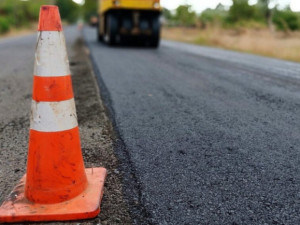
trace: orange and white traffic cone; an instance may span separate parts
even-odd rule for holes
[[[5,201],[0,208],[0,222],[45,221],[55,221],[85,219],[97,216],[100,211],[100,204],[103,192],[104,181],[106,176],[106,169],[100,168],[85,169],[81,151],[78,125],[77,120],[67,53],[59,12],[57,6],[41,6],[35,62],[31,115],[31,121],[27,167],[27,173]]]

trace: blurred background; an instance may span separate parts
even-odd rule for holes
[[[107,178],[102,210],[99,217],[83,224],[130,224],[130,220],[138,224],[300,224],[300,106],[300,64],[222,50],[226,49],[300,62],[300,0],[100,0],[101,11],[97,0],[0,0],[0,203],[26,170],[26,159],[34,60],[40,59],[35,54],[37,21],[41,4],[58,4],[63,21],[81,135],[83,155],[87,166],[92,167],[103,165],[110,171]],[[116,32],[123,32],[131,38],[140,31],[153,36],[154,26],[163,39],[159,49],[154,40],[143,46],[119,46],[109,41],[118,42]],[[48,44],[50,50],[40,55],[55,54],[56,45]],[[132,7],[122,14],[122,5],[126,3]],[[105,28],[99,37],[99,24]],[[146,7],[151,13],[144,15]],[[118,8],[116,12],[109,8]]]
[[[162,38],[173,40],[218,47],[268,56],[295,61],[300,61],[299,53],[300,47],[300,0],[200,0],[162,0],[161,3],[163,10],[161,21],[163,25],[162,34]],[[65,23],[76,23],[85,22],[91,24],[95,23],[97,19],[97,0],[0,0],[0,37],[13,36],[17,34],[30,32],[36,29],[40,5],[47,4],[57,4],[60,8],[61,16]]]

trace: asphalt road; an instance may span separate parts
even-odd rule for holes
[[[87,27],[84,32],[98,76],[101,91],[113,121],[117,138],[115,147],[123,169],[125,193],[131,208],[131,212],[137,224],[292,224],[300,224],[300,79],[300,64],[222,50],[166,41],[157,50],[131,47],[110,47],[97,43],[95,30]]]
[[[0,124],[0,203],[9,194],[13,187],[25,172],[26,159],[28,143],[29,117],[30,113],[31,93],[32,79],[34,56],[32,49],[34,49],[36,37],[34,34],[22,37],[0,40]]]

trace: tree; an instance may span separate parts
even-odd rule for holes
[[[85,0],[85,2],[83,6],[84,18],[87,21],[89,21],[92,16],[97,16],[97,1],[95,0]]]
[[[75,22],[78,18],[80,10],[80,6],[76,3],[71,0],[56,0],[56,5],[59,7],[61,18],[69,22]]]
[[[241,21],[250,20],[254,18],[255,18],[255,9],[254,7],[249,5],[248,0],[233,0],[233,3],[229,10],[228,18],[228,22],[233,23],[235,23]]]
[[[219,3],[215,9],[211,9],[209,8],[205,10],[200,14],[199,19],[203,28],[204,28],[209,24],[219,24],[223,23],[224,19],[226,18],[228,13],[225,8],[224,5],[220,4]]]
[[[51,0],[33,0],[29,1],[11,0],[0,0],[0,33],[4,33],[8,31],[11,27],[19,28],[25,26],[29,26],[33,22],[38,20],[39,13],[39,9],[41,5],[46,5],[51,3]]]
[[[183,5],[181,5],[177,7],[174,18],[180,25],[189,26],[194,26],[196,23],[196,15],[195,11],[192,10],[192,6],[187,4]]]
[[[162,12],[163,16],[166,20],[172,20],[173,18],[173,16],[170,10],[166,8],[163,8]]]
[[[296,13],[290,10],[292,9],[288,8],[287,8],[283,10],[278,10],[276,7],[274,10],[273,21],[273,23],[276,25],[277,29],[286,31],[287,32],[290,30],[294,31],[295,30],[299,30],[300,28],[300,18],[299,14]]]
[[[258,1],[257,5],[263,16],[265,20],[268,25],[269,28],[271,28],[272,24],[272,11],[269,6],[272,1],[273,0],[258,0]]]

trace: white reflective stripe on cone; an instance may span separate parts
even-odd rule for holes
[[[32,99],[31,115],[30,128],[37,131],[46,132],[53,132],[69,130],[78,126],[74,99],[64,101],[56,102],[37,102]]]
[[[35,58],[34,75],[38,76],[47,77],[65,76],[70,74],[68,57],[66,49],[65,40],[63,32],[53,31],[38,31],[38,38]]]

